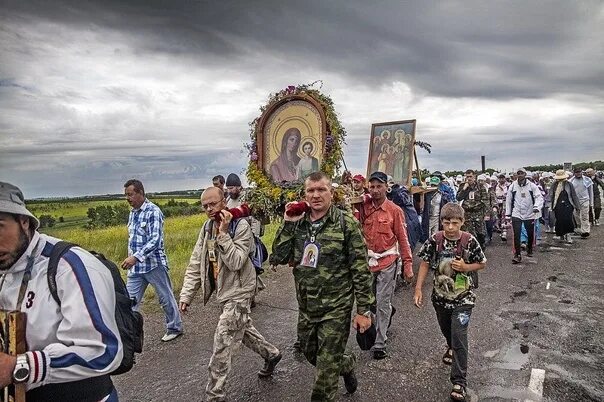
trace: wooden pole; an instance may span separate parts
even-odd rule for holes
[[[419,167],[417,155],[416,150],[414,145],[414,151],[413,149],[415,164],[418,178],[418,182],[423,183],[422,177],[421,176],[421,172]]]

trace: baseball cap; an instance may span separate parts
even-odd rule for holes
[[[433,177],[439,177],[437,178],[443,179],[443,174],[439,171],[435,171],[430,175]]]
[[[36,230],[39,226],[39,220],[26,208],[23,194],[19,188],[9,183],[4,182],[0,182],[0,212],[28,216],[32,225],[33,225]]]
[[[376,171],[371,174],[368,181],[377,180],[383,183],[387,183],[388,181],[388,177],[385,173],[378,171]]]
[[[361,182],[365,182],[365,178],[364,176],[360,174],[357,174],[353,176],[352,180]]]

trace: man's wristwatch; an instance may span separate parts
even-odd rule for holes
[[[27,381],[29,377],[30,373],[30,369],[28,360],[26,354],[21,354],[17,356],[16,363],[13,373],[13,379],[15,383],[22,383]]]

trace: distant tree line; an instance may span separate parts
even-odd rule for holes
[[[127,205],[122,204],[112,206],[110,205],[105,205],[89,208],[87,212],[88,222],[86,227],[92,229],[127,224],[130,210]],[[159,206],[165,217],[194,215],[201,212],[200,201],[190,204],[187,202],[178,202],[171,198],[167,203]]]
[[[591,167],[597,171],[601,171],[604,170],[604,161],[595,161],[593,162],[587,162],[573,163],[573,168],[577,167],[583,170]],[[554,172],[557,170],[564,169],[563,164],[553,164],[549,165],[526,166],[525,168],[530,171],[545,171]]]

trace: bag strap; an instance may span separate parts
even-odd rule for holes
[[[461,257],[463,254],[463,250],[467,248],[470,240],[471,238],[471,234],[467,232],[462,231],[460,239],[457,244],[456,255]]]
[[[434,235],[436,243],[436,253],[439,253],[443,251],[444,245],[444,235],[443,231],[437,231]]]
[[[54,246],[51,253],[47,269],[47,279],[50,292],[53,298],[60,307],[61,305],[61,301],[58,295],[56,280],[57,269],[60,260],[65,253],[71,248],[77,245],[63,241],[58,241]]]

